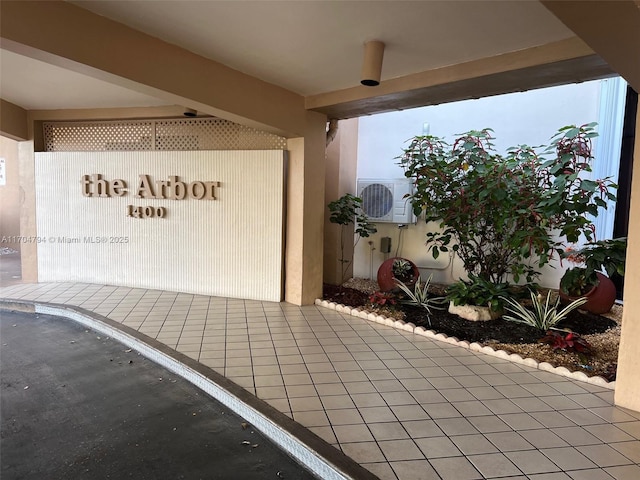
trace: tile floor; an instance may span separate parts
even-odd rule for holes
[[[549,480],[636,480],[640,478],[640,413],[614,407],[612,390],[565,378],[319,307],[221,298],[163,291],[96,285],[67,283],[63,284],[23,284],[0,288],[0,298],[22,299],[79,306],[128,325],[213,368],[326,440],[382,479],[405,480],[433,479],[462,480],[493,478]]]

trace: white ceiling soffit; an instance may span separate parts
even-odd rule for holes
[[[28,110],[80,109],[93,108],[141,107],[161,106],[168,105],[165,101],[77,73],[5,50],[0,50],[0,96],[5,100]]]
[[[359,84],[364,41],[377,39],[386,43],[382,75],[383,80],[545,44],[572,37],[573,33],[536,1],[247,1],[73,1],[77,5],[258,78],[306,96],[348,88]]]

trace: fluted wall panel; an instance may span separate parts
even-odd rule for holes
[[[169,290],[228,297],[278,301],[282,298],[283,252],[284,151],[259,151],[85,152],[36,153],[36,187],[38,242],[38,269],[40,281],[73,281]],[[148,175],[153,182],[169,180],[169,176],[176,176],[187,185],[192,182],[220,182],[214,189],[216,199],[179,199],[136,198],[141,175]],[[123,196],[98,197],[93,181],[93,196],[83,196],[82,176],[100,174],[113,188],[115,179],[125,180],[128,190]],[[165,218],[136,218],[127,216],[128,206],[166,208]]]

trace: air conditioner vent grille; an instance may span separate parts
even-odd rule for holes
[[[405,178],[395,179],[370,179],[362,178],[357,180],[357,189],[358,195],[362,200],[362,209],[372,222],[377,223],[390,223],[407,224],[415,221],[408,198],[411,194],[413,189],[413,185],[410,179]]]
[[[363,200],[363,209],[366,215],[374,219],[383,218],[391,213],[393,206],[393,193],[388,186],[381,184],[370,184],[362,190],[361,197]]]

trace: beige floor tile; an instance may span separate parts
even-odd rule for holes
[[[583,446],[579,447],[579,451],[598,466],[601,467],[610,467],[630,464],[634,462],[623,455],[617,450],[608,445],[597,445]]]
[[[611,405],[607,407],[602,407],[590,408],[591,412],[610,422],[614,423],[619,422],[631,422],[637,419],[640,414],[636,412],[629,411],[621,408],[612,406]],[[635,413],[636,416],[631,415]]]
[[[263,386],[259,387],[256,387],[256,390],[258,398],[265,399],[286,398],[287,394],[284,386]]]
[[[421,460],[425,458],[423,454],[412,439],[404,439],[400,440],[390,440],[377,442],[387,460],[391,462],[407,460]]]
[[[415,442],[422,451],[424,455],[427,459],[446,457],[462,456],[463,455],[452,441],[447,437],[426,437],[424,438],[414,439]]]
[[[631,441],[619,442],[610,443],[609,447],[610,446],[615,449],[636,464],[640,465],[640,441],[636,440]]]
[[[537,412],[532,412],[530,415],[534,418],[541,424],[545,427],[549,428],[570,427],[575,427],[575,423],[570,420],[566,417],[557,412],[554,411],[550,412],[545,412],[541,413]]]
[[[280,364],[280,368],[283,375],[290,375],[307,374],[308,372],[306,364],[301,363],[299,364]]]
[[[352,382],[345,382],[344,386],[349,393],[352,394],[375,393],[376,389],[373,383],[368,381],[354,381]]]
[[[300,364],[304,364],[304,361],[301,355],[292,355],[282,356],[278,355],[278,362],[282,365]],[[277,349],[276,348],[276,353],[278,353]]]
[[[406,421],[400,422],[407,431],[411,438],[439,437],[444,436],[444,433],[433,420],[414,420],[410,421]]]
[[[314,372],[310,374],[314,384],[340,383],[341,383],[340,377],[334,372]],[[308,369],[309,364],[307,364]]]
[[[352,458],[359,463],[381,462],[385,460],[384,456],[378,445],[372,441],[370,442],[357,442],[342,444],[341,448],[345,454]]]
[[[483,476],[483,478],[492,478],[499,477],[518,476],[522,473],[506,456],[501,453],[488,453],[490,454],[472,455],[467,458]]]
[[[285,376],[286,393],[289,398],[304,397],[316,396],[319,394],[313,384],[301,385],[290,385],[286,384],[286,378]]]
[[[358,425],[337,425],[333,427],[337,439],[340,444],[359,442],[369,442],[374,440],[373,436],[366,425],[362,424]]]
[[[375,475],[381,480],[396,480],[398,478],[392,469],[390,464],[385,461],[373,463],[362,463],[362,466]]]
[[[323,410],[322,404],[320,400],[317,396],[311,396],[307,397],[288,398],[290,403],[292,412],[301,412],[317,410]]]
[[[316,410],[314,411],[309,411],[293,412],[294,419],[301,424],[306,427],[312,427],[329,426],[330,424],[329,420],[324,410]]]
[[[449,437],[451,440],[464,455],[472,455],[494,453],[498,452],[498,449],[488,440],[482,434],[468,434],[470,435],[453,436]]]
[[[526,413],[518,413],[516,414],[509,414],[499,415],[498,417],[508,425],[515,431],[527,430],[536,429],[541,429],[545,427],[530,415]]]
[[[386,406],[386,403],[382,397],[379,393],[360,393],[356,394],[350,394],[353,401],[358,408],[373,407]]]
[[[368,427],[376,441],[406,439],[410,438],[402,423],[396,421],[392,422],[376,423],[369,423]]]
[[[540,452],[541,452],[563,470],[590,469],[598,466],[593,462],[584,453],[584,447],[580,447],[580,450],[572,447],[562,447],[558,448],[541,449]],[[630,463],[628,460],[622,464]]]
[[[640,476],[640,466],[636,465],[630,465],[626,466],[611,467],[607,468],[604,470],[611,475],[615,480],[637,480]]]
[[[387,422],[394,421],[398,420],[397,416],[394,411],[390,408],[385,406],[381,406],[377,407],[359,407],[358,409],[364,420],[368,423]]]
[[[316,363],[306,364],[307,370],[311,373],[335,373],[335,370],[333,366],[330,362],[324,362],[322,363]]]
[[[381,393],[381,395],[386,404],[392,407],[394,406],[407,405],[417,405],[416,399],[408,392],[404,391],[398,392],[385,392]]]
[[[282,376],[278,374],[279,375],[263,375],[255,377],[255,387],[270,386],[284,386],[284,382]]]
[[[309,431],[310,430],[321,438],[326,442],[334,446],[337,442],[336,437],[333,433],[333,429],[330,427],[309,427]]]
[[[255,351],[252,351],[252,362],[254,366],[271,366],[278,365],[277,357],[274,355],[256,356]]]
[[[343,395],[347,394],[347,391],[342,384],[334,383],[328,384],[316,384],[315,386],[318,393],[321,397],[337,395]]]
[[[397,461],[392,463],[391,466],[399,480],[432,480],[440,477],[439,476],[428,461],[424,460],[412,460],[408,461]]]
[[[443,480],[473,480],[480,479],[483,477],[468,460],[464,458],[452,457],[454,458],[441,458],[430,460],[431,464]]]
[[[382,380],[391,380],[401,378],[402,371],[396,370],[392,372],[389,370],[373,370],[365,372],[369,380],[373,381]]]
[[[332,425],[349,425],[360,424],[365,423],[358,409],[353,408],[351,409],[345,409],[327,410],[326,413]]]
[[[291,415],[291,412],[288,399],[284,398],[285,399],[272,399],[264,400],[279,411],[288,415]]]
[[[225,356],[228,365],[233,366],[251,366],[252,364],[252,360],[250,357],[246,356],[231,357],[227,355],[226,358]]]
[[[525,474],[531,474],[555,472],[561,471],[557,466],[540,452],[536,450],[526,450],[524,451],[505,452],[505,456]]]
[[[555,429],[553,431],[545,429],[539,429],[535,430],[519,431],[520,435],[524,438],[536,448],[545,448],[562,447],[567,446],[567,442],[554,433]]]
[[[253,377],[253,370],[251,366],[236,366],[227,364],[225,371],[225,376],[231,377],[245,376],[249,377],[249,376]]]
[[[284,382],[286,386],[293,385],[314,385],[310,375],[308,373],[296,374],[287,374],[283,373]]]
[[[325,410],[333,410],[340,409],[355,408],[353,401],[349,395],[331,395],[329,396],[322,396],[322,402]]]

